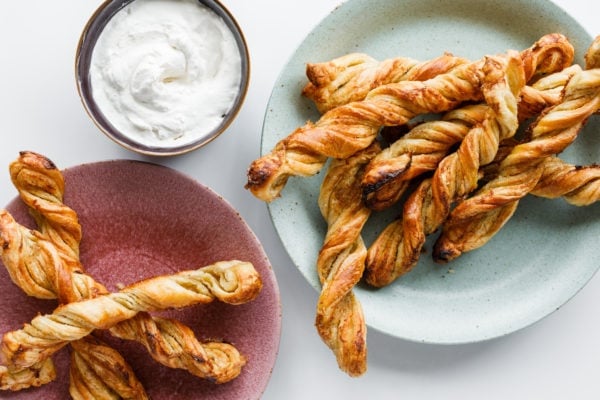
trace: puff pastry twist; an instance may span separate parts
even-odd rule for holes
[[[78,249],[79,235],[72,235],[73,240],[64,240],[72,246],[58,246],[60,253],[53,244],[48,241],[48,237],[60,242],[63,236],[56,234],[44,235],[21,226],[5,211],[0,211],[0,234],[3,250],[0,254],[14,282],[28,294],[40,298],[62,297],[63,303],[95,297],[108,292],[106,288],[84,272],[78,258],[70,249]],[[141,312],[131,321],[118,325],[111,330],[112,334],[121,338],[138,341],[146,347],[152,357],[161,364],[174,368],[182,368],[197,376],[221,382],[238,374],[245,363],[243,356],[231,344],[215,342],[200,343],[189,328],[174,320],[156,318]],[[63,221],[77,216],[74,211],[62,203],[64,184],[62,175],[52,162],[41,155],[31,152],[23,152],[11,166],[11,176],[24,201],[31,207],[40,225],[46,227],[46,233],[51,233],[53,226],[47,220]],[[75,224],[64,223],[69,227]],[[53,211],[47,215],[46,210]]]
[[[129,399],[134,400],[145,400],[150,399],[141,384],[137,379],[134,372],[119,353],[93,336],[88,336],[71,343],[73,350],[71,354],[70,384],[69,391],[73,400]]]
[[[457,151],[445,157],[439,164],[432,178],[424,180],[405,203],[402,218],[389,224],[369,248],[365,275],[367,283],[378,287],[388,285],[399,276],[409,271],[417,262],[427,235],[435,231],[443,222],[450,211],[452,203],[476,188],[479,174],[479,167],[494,160],[500,141],[513,136],[518,126],[517,113],[517,98],[525,82],[525,78],[522,61],[518,53],[510,51],[505,56],[487,57],[482,70],[484,74],[483,89],[486,103],[490,106],[482,124],[475,126],[464,138]]]
[[[10,164],[9,169],[11,179],[22,200],[28,207],[40,231],[49,237],[51,241],[66,260],[79,265],[79,246],[82,236],[82,230],[76,212],[63,203],[65,184],[63,175],[51,160],[37,153],[29,151],[21,151],[17,159]]]
[[[600,200],[600,165],[594,164],[583,166],[570,164],[557,157],[546,157],[543,162],[543,171],[539,180],[536,185],[530,193],[535,196],[547,198],[557,198],[562,197],[569,203],[576,206],[586,206],[594,203]]]
[[[334,108],[325,113],[316,123],[308,122],[278,142],[269,153],[252,162],[248,170],[246,187],[257,197],[266,201],[271,201],[278,197],[290,176],[310,176],[316,174],[322,168],[328,157],[339,158],[346,158],[356,152],[369,146],[377,135],[381,127],[403,125],[416,115],[427,113],[441,113],[454,108],[464,101],[477,101],[483,99],[480,88],[481,78],[481,69],[486,59],[482,59],[471,63],[461,64],[449,71],[422,82],[416,81],[404,81],[382,85],[370,91],[364,100],[352,102]],[[535,70],[534,66],[538,67],[536,74],[544,74],[547,67],[552,71],[559,54],[552,39],[545,52],[537,51],[538,43],[525,51],[525,71]]]
[[[219,383],[232,379],[239,374],[245,363],[244,357],[231,344],[216,342],[200,343],[189,328],[175,320],[158,318],[142,312],[134,316],[132,320],[124,321],[110,329],[111,334],[123,339],[134,340],[145,346],[151,356],[160,363],[172,368],[182,368],[199,377],[209,379]],[[38,237],[36,242],[22,242],[11,239],[30,231],[16,223],[8,213],[3,212],[0,227],[3,251],[3,256],[25,243],[25,248],[31,249],[39,257],[52,256],[53,246],[43,246],[36,248],[35,244],[44,241]],[[71,276],[76,281],[94,281],[87,274],[77,273]],[[92,288],[93,284],[76,284],[75,286]],[[42,258],[41,264],[47,266],[52,264]],[[12,370],[24,369],[24,366],[12,366]],[[6,266],[11,264],[2,258]],[[45,253],[43,249],[49,249],[50,253]]]
[[[520,199],[535,188],[542,176],[545,166],[544,159],[560,152],[575,140],[581,128],[588,118],[600,108],[600,69],[581,71],[573,76],[566,87],[563,101],[542,114],[531,129],[529,141],[517,145],[500,164],[498,176],[486,184],[471,197],[459,203],[452,212],[444,225],[442,233],[436,242],[433,255],[436,261],[445,262],[454,259],[464,252],[473,250],[488,242],[513,214]]]
[[[231,304],[240,304],[254,299],[262,287],[260,276],[250,263],[233,260],[220,262],[198,269],[148,279],[129,286],[118,292],[99,296],[95,298],[61,305],[51,314],[37,316],[21,329],[3,334],[0,350],[0,360],[3,365],[12,365],[22,368],[26,368],[42,361],[71,341],[81,339],[96,329],[110,329],[120,322],[133,318],[140,313],[188,306],[193,304],[208,303],[216,299]],[[216,375],[212,370],[206,371],[208,366],[205,359],[190,360],[202,365],[201,375],[221,383],[238,375],[239,371],[223,376]],[[183,358],[176,361],[180,363],[186,362]],[[232,369],[228,364],[228,372]]]
[[[318,202],[321,212],[327,223],[328,229],[317,259],[317,270],[322,287],[317,306],[316,327],[322,339],[332,350],[336,356],[339,367],[351,376],[363,375],[367,367],[367,353],[366,336],[367,330],[361,305],[352,290],[361,278],[364,270],[367,249],[361,236],[361,231],[371,212],[361,200],[360,179],[364,166],[380,151],[379,144],[375,143],[367,148],[346,159],[336,159],[332,160],[322,183]]]
[[[136,341],[143,345],[157,362],[172,368],[182,368],[199,377],[219,382],[223,382],[232,379],[239,374],[245,363],[244,357],[231,344],[216,342],[200,343],[191,330],[176,320],[158,318],[142,312],[135,315],[131,321],[124,321],[110,329],[110,334],[123,339]],[[41,287],[48,287],[50,292],[57,290],[52,278],[63,265],[54,247],[38,234],[16,223],[10,214],[5,211],[0,211],[0,240],[3,262],[10,272],[19,269],[18,273],[13,272],[10,274],[25,277],[37,275],[39,281],[49,282]],[[71,275],[73,286],[81,288],[95,288],[94,293],[81,299],[91,298],[107,293],[106,289],[87,274],[79,272]],[[27,367],[21,366],[13,366],[9,369],[16,371]],[[35,254],[34,258],[23,256],[22,250],[27,254]],[[23,279],[19,282],[29,283],[28,279]],[[9,260],[17,260],[16,264]]]
[[[328,157],[337,158],[345,158],[369,146],[375,139],[381,127],[403,125],[416,115],[430,112],[439,113],[454,108],[463,101],[477,100],[481,98],[480,84],[482,60],[476,62],[459,65],[447,73],[441,74],[424,82],[416,81],[404,81],[383,85],[371,90],[364,100],[350,103],[334,108],[322,115],[316,123],[308,122],[277,143],[271,152],[252,162],[248,170],[248,180],[246,186],[256,197],[266,201],[271,201],[278,197],[290,176],[311,176],[320,171]]]
[[[0,390],[6,390],[17,391],[33,387],[37,387],[51,382],[56,379],[56,372],[54,364],[51,359],[46,359],[42,361],[34,364],[27,368],[12,368],[8,366],[0,365]]]
[[[448,72],[457,66],[468,62],[467,60],[447,53],[439,57],[423,62],[419,62],[411,58],[401,57],[378,61],[364,53],[351,53],[326,62],[316,63],[307,63],[306,74],[309,81],[303,89],[302,94],[313,101],[320,112],[324,113],[335,107],[355,101],[363,100],[370,90],[385,84],[408,80],[424,81],[440,74]],[[558,70],[558,65],[568,66],[572,62],[574,50],[563,34],[553,33],[541,37],[534,45],[522,52],[525,65],[525,72],[529,80],[536,81],[539,77]]]
[[[422,62],[409,58],[399,57],[378,61],[364,53],[351,53],[326,62],[318,63],[308,63],[306,69],[306,75],[309,81],[302,90],[302,94],[314,102],[319,112],[324,113],[338,106],[355,101],[363,100],[372,89],[385,84],[403,81],[423,81],[449,71],[461,64],[468,63],[466,59],[446,54],[428,61]]]
[[[483,103],[475,105],[467,105],[448,112],[439,120],[430,121],[419,124],[386,148],[368,164],[362,183],[363,199],[372,210],[384,210],[398,202],[408,187],[412,179],[426,172],[433,171],[444,157],[449,153],[453,146],[460,142],[471,129],[485,118],[487,105]],[[535,116],[544,109],[559,102],[565,85],[579,67],[571,66],[540,79],[531,86],[525,86],[520,94],[518,113],[519,122]]]
[[[9,165],[11,179],[42,233],[35,231],[22,231],[27,238],[21,241],[20,249],[30,253],[9,252],[12,256],[11,261],[3,254],[12,280],[28,294],[35,297],[50,298],[58,297],[60,302],[65,303],[81,299],[80,291],[73,287],[70,277],[75,273],[83,273],[79,260],[79,244],[81,237],[81,228],[76,213],[62,202],[65,186],[62,174],[50,160],[34,152],[20,152],[19,158]],[[147,398],[144,390],[130,367],[117,351],[103,344],[105,362],[115,370],[127,373],[127,380],[115,380],[119,374],[106,374],[101,385],[91,385],[89,381],[93,376],[79,372],[77,363],[71,363],[71,387],[82,386],[93,386],[97,388],[92,397],[86,397],[76,392],[71,394],[74,399],[106,398],[107,393],[120,393],[122,398]],[[26,374],[32,367],[22,370],[7,367],[2,375],[16,374],[22,377],[29,375],[28,381],[22,380],[17,384],[2,385],[3,390],[18,390],[47,383],[36,378],[37,373]],[[81,358],[78,351],[88,349],[90,338],[80,342],[73,342],[72,357]],[[102,286],[93,290],[84,290],[92,296],[105,290]],[[43,278],[48,267],[53,273],[50,280]],[[51,359],[44,361],[47,369],[54,368]],[[27,246],[31,241],[35,241],[38,251],[35,246]],[[6,216],[2,210],[0,217],[4,222]],[[42,236],[50,241],[38,240]],[[124,396],[124,394],[135,394],[135,396]],[[27,266],[27,262],[35,264]],[[34,274],[26,273],[33,270]],[[45,259],[50,261],[45,265]],[[55,377],[54,371],[51,376]]]
[[[585,61],[585,69],[591,69],[600,68],[600,35],[597,35],[590,46],[586,52],[585,57],[584,55]]]

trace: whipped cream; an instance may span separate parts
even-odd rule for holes
[[[220,16],[196,0],[135,0],[113,15],[99,37],[92,53],[90,75],[93,98],[104,115],[120,133],[145,146],[172,147],[183,145],[210,135],[213,130],[219,126],[232,107],[240,89],[242,59],[234,36]]]

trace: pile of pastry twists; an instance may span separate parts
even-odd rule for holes
[[[585,66],[574,65],[574,49],[565,36],[555,33],[543,36],[530,47],[519,52],[511,50],[472,61],[446,54],[425,63],[402,57],[379,62],[364,54],[349,54],[327,62],[307,65],[308,82],[302,94],[313,101],[322,114],[317,121],[306,123],[278,142],[271,151],[251,163],[246,186],[257,198],[270,202],[279,197],[289,177],[313,176],[328,164],[321,188],[319,206],[328,227],[316,266],[322,286],[316,313],[317,331],[336,356],[340,368],[351,376],[359,376],[367,370],[366,328],[362,310],[351,290],[362,279],[374,287],[384,287],[412,269],[418,263],[427,235],[440,231],[433,253],[434,261],[447,262],[486,243],[511,217],[521,198],[528,194],[550,198],[562,197],[574,205],[589,205],[600,197],[600,169],[597,165],[574,166],[556,156],[573,142],[584,124],[600,107],[600,37],[587,49]],[[371,213],[393,207],[399,210],[400,216],[386,227],[372,243],[364,244],[361,231]]]
[[[139,342],[157,362],[169,367],[184,369],[196,376],[218,383],[230,381],[239,375],[247,360],[231,343],[198,340],[191,329],[177,320],[155,317],[148,312],[209,303],[216,300],[234,305],[248,302],[256,298],[262,287],[261,277],[251,263],[236,260],[222,261],[196,269],[148,279],[127,286],[115,293],[111,293],[84,270],[79,258],[79,244],[82,234],[76,212],[63,203],[64,183],[62,174],[48,158],[33,152],[22,152],[10,166],[11,179],[39,228],[32,230],[20,225],[7,210],[0,210],[0,256],[13,282],[28,295],[44,299],[58,299],[60,305],[50,314],[37,316],[18,330],[4,333],[0,345],[0,382],[2,390],[16,390],[43,385],[57,377],[51,356],[66,345],[71,345],[70,384],[69,391],[73,399],[123,398],[128,399],[148,399],[147,394],[132,369],[118,352],[94,336],[95,329],[107,329],[114,337]]]

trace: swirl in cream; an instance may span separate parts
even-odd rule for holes
[[[90,78],[94,99],[101,111],[117,130],[134,141],[150,146],[170,147],[182,145],[202,138],[218,127],[231,108],[240,89],[241,73],[241,58],[234,36],[225,23],[219,16],[196,0],[134,0],[111,18],[99,37],[93,51],[90,70]]]

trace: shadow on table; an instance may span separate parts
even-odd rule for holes
[[[369,352],[369,364],[391,370],[421,372],[432,372],[460,366],[486,356],[488,352],[496,353],[500,347],[504,347],[523,332],[516,334],[480,342],[465,344],[441,345],[414,342],[398,339],[376,331],[370,330],[368,334]]]

